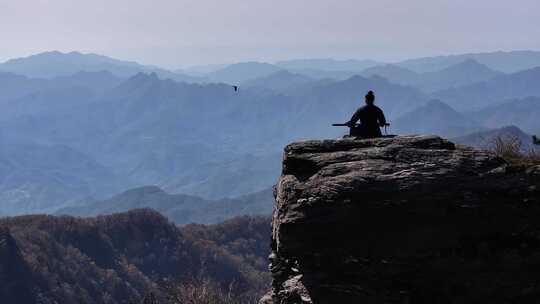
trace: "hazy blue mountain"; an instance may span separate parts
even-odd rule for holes
[[[232,64],[208,74],[207,73],[207,77],[213,81],[226,83],[233,84],[240,84],[257,78],[264,77],[277,72],[281,70],[281,68],[277,66],[268,63],[256,62],[243,62],[241,63]]]
[[[540,66],[540,51],[512,51],[508,52],[499,52],[477,53],[453,55],[447,56],[428,57],[406,60],[396,64],[400,66],[420,73],[426,72],[430,72],[444,69],[468,59],[472,59],[495,70],[507,73],[514,73],[522,70],[529,69]]]
[[[368,68],[382,64],[376,61],[370,60],[338,60],[327,58],[321,58],[319,59],[304,59],[281,61],[277,62],[276,65],[285,69],[294,70],[310,70],[333,71],[338,71],[336,72],[345,71],[361,71]]]
[[[28,118],[27,115],[31,115],[35,113],[39,113],[47,115],[53,115],[57,117],[61,115],[68,115],[75,111],[78,106],[91,102],[99,93],[87,87],[73,86],[66,86],[68,87],[48,88],[34,92],[22,97],[5,102],[5,108],[0,114],[0,119],[5,119],[18,117],[22,119]]]
[[[375,90],[378,104],[385,110],[390,120],[426,102],[428,97],[416,89],[393,84],[380,77],[365,78],[358,76],[342,81],[316,81],[296,86],[279,93],[243,87],[237,93],[227,84],[190,84],[161,79],[155,74],[140,73],[109,89],[98,90],[76,87],[46,89],[9,102],[10,106],[0,114],[0,127],[5,134],[41,143],[66,146],[87,155],[118,177],[115,181],[122,190],[145,185],[156,185],[170,193],[185,193],[209,199],[238,196],[266,189],[274,184],[280,170],[282,147],[290,141],[305,138],[339,137],[347,131],[342,128],[332,128],[330,124],[347,120],[357,108],[363,104],[363,96],[369,90]],[[65,198],[60,198],[55,206],[64,204]]]
[[[516,138],[520,140],[522,145],[521,148],[523,152],[529,152],[532,150],[536,150],[540,151],[539,147],[532,144],[532,136],[526,133],[519,128],[513,125],[495,129],[473,133],[451,139],[453,142],[482,149],[492,149],[494,146],[494,140],[497,138]]]
[[[87,155],[66,146],[52,145],[46,145],[8,140],[0,138],[0,207],[4,215],[51,212],[87,196],[104,197],[120,190],[116,187],[117,179],[112,171],[106,168]]]
[[[489,68],[485,65],[478,62],[472,59],[468,59],[464,61],[446,68],[439,71],[429,72],[421,74],[419,83],[416,84],[417,87],[429,92],[468,85],[484,81],[487,81],[503,74]]]
[[[234,196],[266,188],[275,181],[278,172],[282,137],[275,137],[280,121],[271,115],[257,115],[269,110],[259,106],[263,103],[276,110],[281,106],[274,101],[269,103],[264,96],[237,94],[228,85],[189,85],[167,80],[161,80],[155,75],[139,74],[98,97],[81,90],[48,90],[14,101],[13,105],[0,114],[0,123],[9,135],[70,146],[85,152],[126,178],[125,188],[143,184],[157,184],[172,192],[204,193],[205,197]],[[267,145],[273,149],[264,149]]]
[[[210,224],[219,223],[236,216],[245,215],[262,215],[267,216],[271,214],[273,206],[273,195],[270,189],[236,198],[215,200],[208,200],[194,196],[179,194],[169,194],[158,187],[154,186],[146,186],[125,191],[106,200],[89,202],[84,205],[64,208],[56,212],[55,214],[81,216],[92,216],[110,214],[127,211],[132,209],[151,208],[166,216],[177,224],[184,224],[195,223]]]
[[[204,81],[204,79],[176,73],[163,69],[155,67],[142,65],[135,62],[115,59],[105,56],[94,54],[85,54],[77,52],[64,53],[55,51],[38,54],[22,58],[12,59],[0,64],[0,71],[9,72],[35,78],[52,78],[60,76],[67,76],[75,74],[82,71],[87,72],[95,72],[108,71],[114,75],[120,77],[129,77],[141,72],[155,72],[162,78],[170,78],[178,81],[193,82],[199,82]]]
[[[71,75],[81,71],[91,72],[107,70],[117,75],[125,77],[130,76],[138,71],[144,70],[143,66],[133,62],[118,60],[104,56],[93,54],[84,54],[77,52],[64,53],[56,51],[51,51],[16,59],[12,59],[0,64],[0,70],[12,72],[30,77],[43,78],[50,78]]]
[[[194,76],[205,76],[208,74],[224,68],[228,66],[227,64],[210,64],[206,65],[201,65],[191,66],[181,69],[180,69],[173,71],[180,74],[184,74]]]
[[[488,107],[472,113],[468,113],[468,116],[479,122],[486,127],[491,128],[499,128],[503,126],[514,125],[518,127],[526,132],[534,134],[540,134],[540,97],[530,97],[528,98],[513,100],[509,100],[503,103]]]
[[[121,83],[125,79],[114,76],[111,72],[102,71],[98,72],[80,72],[67,76],[61,76],[49,79],[28,78],[28,77],[6,72],[0,72],[0,103],[22,99],[39,94],[44,91],[65,90],[72,90],[77,88],[83,91],[75,98],[80,98],[87,99],[88,96],[83,94],[95,94],[111,88]],[[6,108],[2,111],[10,111],[13,104]],[[0,111],[0,116],[3,114]]]
[[[277,91],[282,91],[295,88],[299,86],[305,85],[314,81],[314,79],[303,75],[293,73],[283,70],[278,72],[265,76],[248,81],[243,84],[244,87],[252,87],[265,88]]]
[[[394,84],[381,77],[372,77],[368,78],[359,76],[355,76],[346,80],[333,82],[315,87],[307,92],[303,92],[297,96],[299,101],[306,103],[305,107],[310,110],[316,110],[319,116],[314,116],[320,121],[313,124],[319,124],[327,119],[349,119],[356,109],[364,104],[364,96],[368,90],[373,90],[376,95],[376,104],[383,108],[390,120],[409,111],[415,107],[427,102],[427,97],[420,91],[411,87]],[[309,116],[302,119],[311,119]]]
[[[369,77],[372,76],[379,76],[385,78],[394,83],[406,85],[412,85],[417,84],[420,80],[420,75],[417,73],[405,68],[392,64],[387,64],[383,65],[380,65],[369,68],[362,71],[362,75]]]
[[[83,144],[88,142],[88,137],[102,136],[98,125],[82,113],[90,114],[89,108],[93,107],[91,103],[97,100],[119,82],[124,80],[115,77],[108,72],[80,72],[71,76],[65,76],[43,80],[39,80],[40,85],[34,88],[25,90],[23,86],[17,90],[19,96],[3,101],[3,109],[0,113],[0,127],[6,130],[3,136],[45,143],[60,143],[75,147],[73,139]],[[29,83],[34,83],[36,79],[22,78]],[[74,123],[78,128],[71,128]],[[82,127],[85,121],[87,126]],[[79,147],[78,150],[87,150]]]
[[[355,71],[332,71],[316,69],[289,69],[290,72],[308,77],[315,79],[322,80],[345,80],[350,78],[361,74],[361,72]]]
[[[331,124],[348,120],[354,111],[364,103],[364,95],[369,90],[374,90],[377,97],[376,102],[385,112],[389,121],[393,123],[392,132],[437,133],[446,136],[456,136],[481,129],[483,124],[458,113],[442,103],[428,103],[429,96],[412,86],[395,84],[380,76],[365,77],[356,76],[343,80],[315,80],[272,66],[263,65],[259,72],[278,70],[243,84],[237,93],[227,84],[191,84],[161,79],[157,73],[139,73],[126,79],[117,78],[112,72],[82,72],[69,76],[38,80],[6,73],[6,88],[12,89],[10,99],[2,103],[6,105],[0,115],[0,128],[6,138],[18,138],[48,146],[65,146],[84,155],[110,173],[99,180],[106,181],[107,185],[95,184],[96,188],[82,193],[110,193],[109,184],[120,191],[145,185],[155,185],[170,193],[181,193],[198,196],[205,200],[219,200],[224,197],[236,197],[270,188],[279,174],[282,147],[290,141],[309,138],[328,138],[341,136],[348,131],[344,128],[333,128]],[[493,100],[515,93],[513,86],[530,90],[537,71],[531,70],[514,74],[500,76],[483,83],[442,92],[454,92],[475,95],[467,92],[468,88],[478,88],[478,104],[484,104],[485,96],[493,96]],[[80,200],[82,196],[73,194],[68,186],[67,190],[59,190],[53,203],[54,193],[47,196],[37,210],[53,210]],[[40,176],[50,176],[58,173],[73,176],[69,169],[58,165],[58,170],[46,166]],[[32,197],[40,197],[44,189],[56,189],[41,182],[29,192]],[[18,205],[19,198],[4,196],[5,205]],[[16,189],[25,183],[21,176],[12,186],[8,189]],[[12,155],[25,148],[14,145]],[[32,153],[38,153],[40,148],[26,148]],[[473,62],[465,62],[466,67],[479,65]],[[235,73],[241,71],[238,66],[229,70]],[[528,124],[534,125],[533,118],[527,118]],[[272,87],[261,89],[256,85]],[[239,73],[245,77],[254,75]]]
[[[276,65],[293,73],[303,75],[311,78],[323,80],[321,79],[345,80],[355,76],[360,75],[362,70],[383,64],[372,60],[345,60],[323,59],[299,59],[295,60],[281,61],[276,63]]]
[[[64,88],[49,87],[35,93],[10,101],[10,105],[0,116],[1,129],[10,135],[49,144],[68,146],[87,155],[109,171],[116,177],[113,181],[102,179],[123,189],[152,184],[157,185],[169,193],[185,193],[215,200],[225,197],[234,197],[268,188],[274,183],[279,173],[282,148],[286,143],[296,139],[337,137],[347,132],[345,128],[332,128],[330,124],[347,120],[357,108],[363,105],[363,96],[369,89],[377,93],[377,102],[385,111],[390,121],[427,102],[427,96],[414,88],[394,84],[381,77],[365,77],[357,76],[341,81],[314,81],[296,84],[280,93],[257,90],[244,87],[237,93],[225,84],[189,84],[160,79],[157,74],[144,74],[140,73],[111,88],[102,88],[104,83],[78,88],[78,81],[63,79],[64,83],[75,83]],[[53,204],[50,199],[42,201],[51,210],[80,200],[82,196],[72,195],[60,193]],[[39,195],[40,188],[36,187],[32,196]],[[6,200],[7,204],[16,204],[18,200]]]
[[[464,115],[457,112],[449,106],[441,101],[433,100],[424,105],[417,108],[408,113],[401,116],[394,121],[392,125],[392,131],[401,134],[434,134],[446,137],[454,137],[466,134],[483,129],[480,124],[475,122]]]
[[[85,71],[80,71],[74,74],[65,76],[60,76],[53,78],[50,82],[52,87],[65,87],[69,86],[78,87],[85,87],[100,90],[110,89],[120,84],[120,83],[126,79],[121,77],[115,76],[112,72],[106,70],[91,72]]]
[[[490,80],[465,86],[445,90],[433,93],[434,97],[442,100],[450,105],[459,111],[475,111],[485,107],[494,105],[508,99],[523,98],[531,96],[540,96],[540,86],[537,85],[540,81],[540,67],[511,74],[498,76]]]
[[[404,85],[410,85],[422,89],[423,91],[430,92],[467,85],[492,79],[497,76],[503,73],[495,71],[476,61],[471,59],[466,60],[438,71],[421,73],[417,73],[405,68],[395,65],[383,65],[370,68],[363,71],[362,74],[368,76],[377,75],[385,78],[392,82]]]
[[[5,72],[0,72],[0,103],[5,101],[14,99],[22,97],[29,94],[43,89],[48,86],[47,81],[42,79],[30,79],[27,77],[11,73]]]

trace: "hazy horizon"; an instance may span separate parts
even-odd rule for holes
[[[56,50],[64,52],[76,51],[100,54],[116,58],[169,68],[175,68],[205,64],[223,64],[244,61],[258,61],[273,62],[281,60],[304,58],[365,59],[391,62],[417,57],[514,50],[540,50],[540,41],[531,37],[540,37],[540,2],[533,0],[522,0],[517,6],[504,1],[439,1],[417,0],[397,3],[391,0],[363,2],[348,0],[337,3],[329,1],[299,1],[247,2],[239,0],[223,2],[205,0],[196,2],[165,0],[157,4],[139,0],[95,1],[42,0],[38,1],[21,0],[16,2],[0,0],[0,32],[5,42],[0,53],[0,62],[46,51]]]
[[[238,63],[251,62],[257,62],[275,64],[283,61],[306,60],[334,60],[339,61],[356,60],[360,61],[365,60],[372,60],[390,64],[401,62],[412,59],[428,58],[433,57],[448,57],[469,54],[475,54],[504,52],[540,52],[540,49],[521,49],[499,50],[490,50],[474,52],[475,51],[467,51],[456,53],[434,54],[421,55],[405,57],[398,60],[381,60],[368,57],[364,58],[344,57],[334,57],[330,56],[324,57],[316,57],[307,55],[306,57],[296,57],[284,58],[277,60],[265,61],[267,60],[250,60],[250,59],[219,63],[211,62],[202,63],[179,66],[169,66],[156,64],[152,62],[148,62],[132,59],[128,59],[103,53],[86,52],[78,50],[62,50],[53,49],[49,50],[44,50],[33,53],[11,57],[10,58],[0,59],[0,64],[1,64],[14,59],[21,59],[36,55],[48,53],[59,52],[63,54],[78,53],[85,55],[95,55],[108,57],[113,59],[132,62],[144,65],[173,70],[180,68],[191,68],[207,66],[220,65],[226,66]]]

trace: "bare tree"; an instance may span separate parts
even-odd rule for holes
[[[531,149],[528,151],[523,151],[523,146],[521,141],[518,137],[510,135],[505,136],[498,136],[493,139],[490,145],[490,150],[500,157],[504,159],[508,162],[513,165],[525,166],[536,165],[540,165],[540,152],[537,151],[539,150]],[[536,144],[538,142],[538,138],[534,138]]]
[[[522,154],[521,147],[522,149],[522,142],[518,137],[510,135],[502,135],[496,137],[492,139],[489,146],[490,150],[494,152],[498,156],[503,158],[509,161],[521,158]]]
[[[254,293],[240,293],[237,287],[232,283],[224,287],[214,281],[207,279],[198,280],[197,278],[182,282],[171,282],[163,281],[159,292],[163,295],[159,297],[152,293],[147,294],[139,304],[251,304],[257,303],[261,295]]]

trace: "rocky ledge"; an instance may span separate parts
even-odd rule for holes
[[[297,142],[285,147],[282,175],[276,189],[276,204],[273,217],[271,268],[273,279],[273,289],[260,303],[537,303],[540,299],[540,167],[515,168],[487,152],[459,146],[435,136],[402,136],[394,138],[359,140],[350,139]]]

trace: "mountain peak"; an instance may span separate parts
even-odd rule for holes
[[[314,80],[307,76],[302,75],[291,72],[287,70],[280,70],[276,72],[259,78],[251,80],[245,82],[245,86],[250,87],[257,87],[270,89],[278,91],[285,90],[289,88],[294,87],[308,83]]]
[[[451,106],[437,99],[433,99],[427,103],[414,109],[410,112],[401,116],[393,122],[393,126],[397,132],[408,134],[413,133],[421,133],[436,134],[444,136],[452,137],[476,131],[483,128],[479,124],[453,109]]]
[[[487,66],[481,63],[474,59],[470,58],[469,58],[455,65],[449,67],[444,70],[450,71],[450,70],[481,71],[486,71],[490,72],[494,74],[500,74],[495,71],[491,69]]]
[[[60,76],[69,76],[81,71],[91,72],[107,70],[117,76],[124,77],[128,77],[134,75],[139,72],[150,71],[158,71],[172,74],[174,73],[159,69],[142,65],[135,62],[115,59],[107,56],[90,53],[81,53],[76,51],[65,53],[58,51],[49,51],[28,56],[9,60],[4,63],[0,64],[0,70],[36,78],[52,78]]]
[[[236,84],[249,81],[258,78],[263,77],[282,70],[280,67],[267,63],[251,61],[249,62],[243,62],[232,64],[209,74],[210,78],[215,81]]]
[[[430,108],[447,110],[448,111],[455,111],[454,109],[444,102],[439,99],[430,99],[425,105],[425,107]]]

